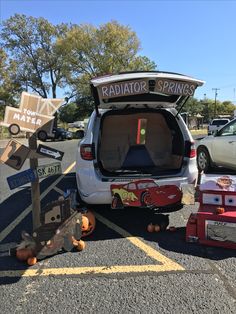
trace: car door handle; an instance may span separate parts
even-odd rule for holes
[[[229,144],[236,142],[234,141],[230,141],[227,143],[231,143]]]

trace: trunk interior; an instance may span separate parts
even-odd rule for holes
[[[173,115],[166,110],[156,110],[148,109],[136,110],[116,110],[110,111],[102,116],[100,139],[98,147],[98,164],[102,174],[109,176],[116,175],[120,175],[130,173],[143,173],[151,175],[177,173],[182,165],[184,154],[184,141],[182,133]]]

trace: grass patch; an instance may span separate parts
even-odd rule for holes
[[[190,130],[190,132],[192,135],[196,135],[200,134],[203,135],[207,135],[207,129],[198,129],[196,130]]]

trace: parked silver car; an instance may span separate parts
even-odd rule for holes
[[[212,167],[217,166],[222,166],[236,171],[236,118],[228,123],[219,130],[214,133],[214,135],[208,136],[202,139],[199,143],[197,149],[197,163],[199,171],[203,171],[205,172],[209,171]]]

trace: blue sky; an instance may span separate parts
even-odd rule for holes
[[[62,22],[83,23],[90,23],[96,26],[115,20],[124,25],[128,25],[137,35],[141,43],[142,49],[139,53],[155,61],[159,70],[176,72],[186,74],[206,81],[204,87],[199,88],[195,94],[198,99],[203,99],[205,93],[207,98],[214,99],[215,95],[213,88],[219,88],[217,98],[222,101],[230,100],[236,103],[236,1],[203,1],[199,0],[179,1],[155,1],[133,0],[127,1],[117,0],[109,1],[53,0],[29,1],[17,0],[0,0],[0,17],[2,21],[17,13],[24,14],[28,16],[43,17],[55,25]]]

